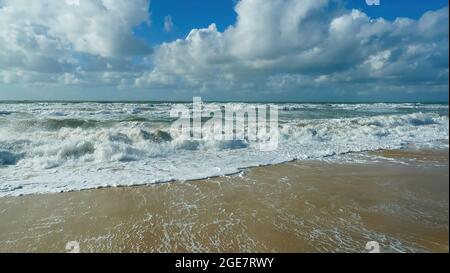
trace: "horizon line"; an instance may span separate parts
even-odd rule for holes
[[[449,100],[443,101],[387,101],[320,101],[287,101],[265,100],[258,101],[256,100],[208,100],[202,99],[202,102],[212,103],[219,102],[228,103],[232,102],[241,103],[293,103],[316,104],[333,104],[337,103],[348,104],[358,104],[381,103],[386,103],[390,104],[399,103],[410,103],[433,104],[449,104]],[[89,102],[102,103],[189,103],[194,100],[64,100],[60,99],[48,100],[40,100],[26,99],[20,100],[0,99],[0,103],[16,103],[20,102],[29,103],[43,102],[56,103],[85,103]]]

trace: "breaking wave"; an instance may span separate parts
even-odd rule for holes
[[[196,179],[238,172],[241,168],[285,162],[295,159],[304,160],[312,159],[319,160],[331,156],[363,151],[401,148],[409,144],[448,145],[448,106],[396,105],[387,105],[385,111],[381,111],[383,105],[375,104],[372,112],[353,116],[336,117],[336,109],[356,108],[370,110],[371,105],[285,105],[281,110],[279,129],[279,145],[275,151],[261,152],[257,144],[244,140],[217,141],[210,137],[196,142],[170,133],[169,104],[158,106],[128,105],[88,105],[84,104],[52,105],[63,109],[50,109],[51,104],[33,105],[29,111],[21,105],[0,105],[0,112],[10,112],[1,116],[0,139],[0,196],[48,192],[56,192],[119,185],[133,185],[178,180]],[[302,109],[316,107],[317,113],[308,117]],[[236,104],[237,108],[246,104]],[[107,113],[100,108],[108,108]]]

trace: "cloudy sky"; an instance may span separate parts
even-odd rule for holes
[[[449,19],[448,0],[419,1],[393,0],[381,0],[380,6],[368,6],[365,0],[189,0],[0,0],[0,99],[24,100],[190,100],[194,94],[208,100],[307,101],[448,101],[449,67]]]

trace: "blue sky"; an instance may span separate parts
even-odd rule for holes
[[[136,35],[146,40],[152,45],[157,45],[163,42],[169,42],[179,38],[184,38],[194,28],[203,28],[214,22],[220,31],[224,30],[235,22],[237,14],[234,9],[237,0],[191,0],[187,1],[173,0],[152,0],[150,4],[151,25],[142,24],[134,29]],[[343,1],[345,6],[351,9],[355,8],[363,11],[373,18],[381,17],[392,20],[398,17],[405,17],[417,19],[426,11],[439,9],[448,5],[448,0],[385,0],[381,0],[379,5],[368,6],[365,0],[349,0]],[[168,15],[172,15],[175,25],[174,29],[168,34],[164,29],[164,18]]]
[[[0,99],[85,100],[189,100],[193,95],[213,100],[348,101],[448,101],[448,1],[438,0],[425,1],[381,0],[380,6],[368,6],[365,0],[215,0],[137,0],[131,1],[79,0],[79,4],[66,4],[74,0],[40,0],[30,3],[25,0],[0,0]]]
[[[150,44],[157,45],[163,42],[169,42],[179,38],[183,38],[194,28],[199,28],[206,27],[211,23],[215,22],[220,30],[224,30],[235,22],[236,18],[236,14],[233,9],[235,1],[231,0],[221,0],[217,1],[197,0],[184,1],[174,0],[153,0],[151,3],[151,18],[152,22],[149,26],[143,24],[136,28],[135,32],[138,36],[148,40]],[[169,33],[164,30],[164,19],[168,15],[172,15],[175,24],[173,31]]]

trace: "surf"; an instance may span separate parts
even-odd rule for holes
[[[145,104],[123,103],[100,104],[96,103],[38,103],[26,105],[13,103],[0,105],[0,111],[12,113],[0,117],[0,196],[4,196],[79,190],[113,186],[125,186],[197,179],[237,173],[244,168],[275,164],[295,160],[330,160],[341,161],[352,160],[352,154],[383,149],[401,149],[414,145],[429,148],[448,148],[448,105],[384,104],[279,104],[278,147],[272,151],[261,151],[258,143],[243,139],[230,139],[222,140],[207,136],[199,139],[191,139],[182,134],[174,134],[171,129],[170,109],[178,104]],[[257,105],[245,103],[225,103],[235,111]],[[220,103],[207,103],[205,107],[218,106]],[[126,120],[131,114],[140,119]],[[349,114],[346,109],[358,109]],[[370,161],[373,157],[367,156],[364,160]],[[181,104],[189,108],[189,103]]]

